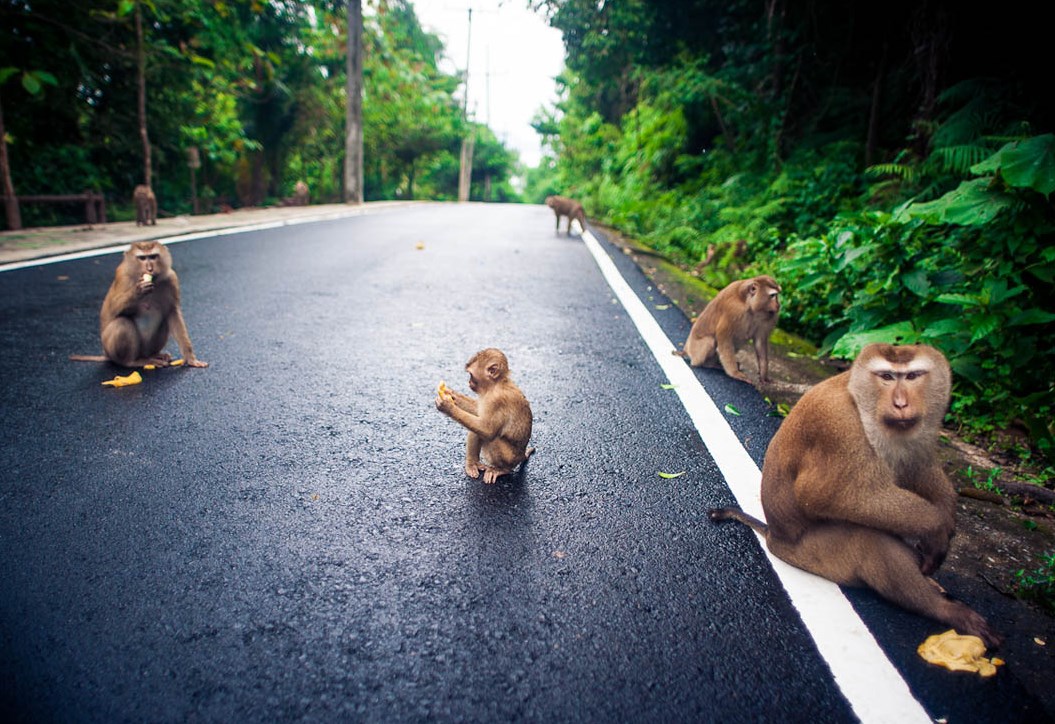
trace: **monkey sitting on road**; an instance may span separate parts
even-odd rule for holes
[[[499,349],[489,348],[476,353],[466,364],[470,389],[478,395],[477,400],[441,385],[435,403],[437,409],[468,429],[465,473],[476,480],[482,471],[484,484],[493,484],[499,477],[510,473],[535,451],[527,446],[531,434],[533,417],[528,401],[510,377],[507,358]]]
[[[168,248],[157,242],[134,242],[125,253],[100,310],[100,333],[105,356],[87,355],[71,355],[69,359],[77,361],[110,361],[126,367],[141,367],[149,364],[161,367],[170,365],[171,355],[163,352],[171,332],[175,337],[186,365],[192,367],[208,367],[207,363],[196,358],[181,311],[179,279],[172,267],[172,258]]]
[[[545,202],[554,212],[556,217],[556,232],[559,234],[560,221],[562,216],[567,217],[567,233],[570,237],[570,231],[571,223],[573,219],[578,221],[583,231],[586,231],[586,218],[582,204],[572,199],[561,196],[553,195],[546,197]]]
[[[754,278],[734,281],[721,290],[707,305],[694,323],[683,350],[674,353],[688,358],[691,366],[704,366],[719,362],[727,375],[745,382],[751,381],[739,370],[735,351],[749,339],[753,340],[761,383],[768,383],[769,338],[776,325],[780,309],[779,294],[782,288],[771,276],[763,275]]]
[[[766,453],[762,471],[761,500],[767,524],[736,509],[710,510],[711,520],[739,520],[764,536],[769,550],[783,561],[843,585],[868,587],[902,607],[952,626],[958,633],[979,636],[989,647],[1001,644],[1001,638],[979,613],[947,597],[931,576],[944,560],[955,528],[956,491],[944,473],[936,448],[941,423],[949,403],[951,374],[947,359],[933,347],[872,344],[864,348],[848,371],[818,384],[804,395],[776,432]]]

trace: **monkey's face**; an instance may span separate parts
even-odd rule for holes
[[[889,429],[895,432],[910,432],[926,414],[926,397],[925,392],[927,385],[926,376],[929,371],[925,369],[896,365],[888,369],[879,370],[874,373],[879,387],[879,411],[881,415],[881,422]]]

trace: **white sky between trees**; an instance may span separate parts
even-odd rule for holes
[[[535,13],[527,7],[527,0],[416,0],[413,4],[420,23],[425,30],[439,36],[445,42],[445,59],[441,69],[453,73],[465,70],[469,25],[468,9],[472,8],[471,43],[469,50],[469,111],[476,121],[488,125],[506,146],[517,151],[523,164],[528,167],[537,166],[541,157],[540,138],[529,123],[542,107],[550,108],[557,101],[555,78],[563,69],[564,49],[560,31],[550,27],[541,13]],[[458,90],[459,99],[463,98],[464,87]]]

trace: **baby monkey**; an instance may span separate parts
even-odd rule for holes
[[[479,396],[475,399],[448,388],[441,382],[435,402],[436,408],[468,429],[465,473],[476,480],[483,473],[483,483],[492,484],[501,476],[511,473],[533,453],[535,449],[526,447],[531,434],[533,417],[528,401],[510,377],[508,362],[504,353],[495,348],[487,348],[474,355],[465,366],[469,376],[469,388]]]

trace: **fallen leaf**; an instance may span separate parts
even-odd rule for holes
[[[55,278],[59,281],[65,281],[69,280],[70,277],[67,275],[60,275]]]
[[[660,385],[660,387],[665,390],[671,390],[676,388],[676,385],[664,383]]]
[[[672,306],[669,304],[665,304],[661,305],[655,305],[655,309],[660,310],[666,310],[670,308]]]
[[[681,472],[674,473],[658,472],[659,477],[666,479],[673,479],[684,475],[686,471],[679,471]]]
[[[1034,642],[1039,646],[1046,646],[1046,641],[1038,637],[1034,637]]]
[[[725,413],[735,416],[741,416],[741,414],[736,407],[730,404],[726,404],[724,407]]]
[[[952,671],[964,671],[977,673],[983,677],[993,676],[997,671],[998,662],[1003,663],[1000,659],[991,660],[984,657],[986,646],[978,636],[962,635],[951,629],[941,634],[930,636],[918,647],[917,652],[922,658],[930,663],[944,667]]]
[[[142,377],[138,371],[134,371],[129,376],[115,376],[114,379],[102,382],[102,386],[121,387],[139,384],[142,382]]]

